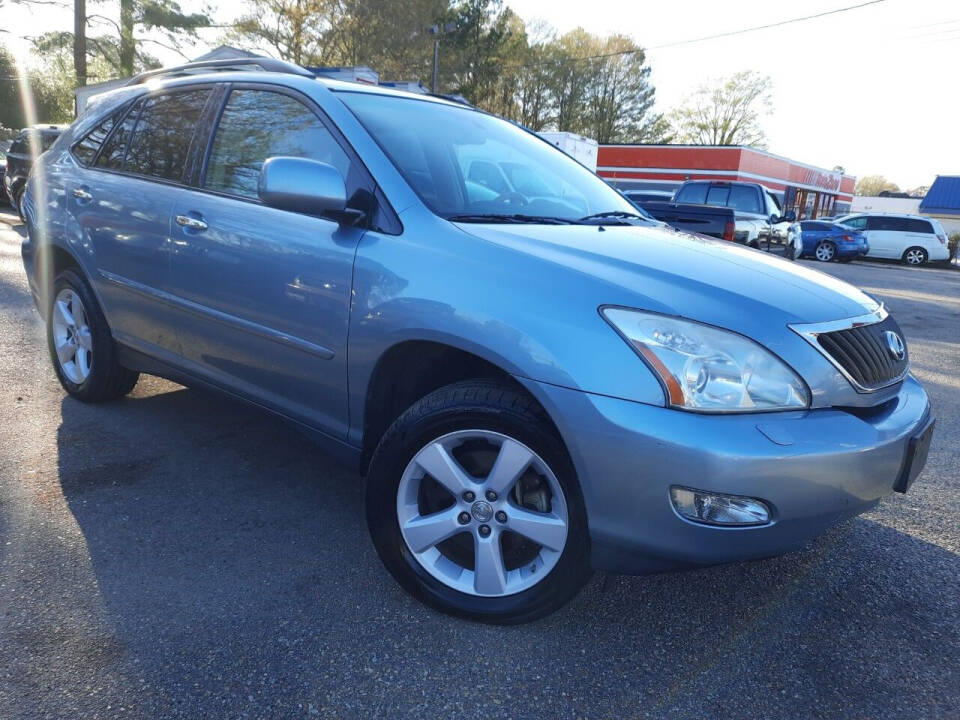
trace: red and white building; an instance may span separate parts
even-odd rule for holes
[[[765,186],[781,199],[785,210],[792,209],[802,218],[813,218],[844,213],[849,210],[853,197],[855,177],[795,161],[750,147],[728,146],[661,145],[600,145],[598,150],[597,173],[619,189],[673,190],[686,180],[722,180],[756,182]]]

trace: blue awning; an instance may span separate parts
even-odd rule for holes
[[[960,176],[938,176],[920,204],[920,212],[924,214],[953,215],[960,215]]]

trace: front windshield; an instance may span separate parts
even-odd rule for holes
[[[634,207],[597,176],[562,152],[524,130],[499,118],[467,108],[410,98],[354,92],[341,92],[340,97],[379,144],[424,203],[440,216],[448,218],[495,216],[515,216],[552,218],[572,221],[599,213],[635,213]]]

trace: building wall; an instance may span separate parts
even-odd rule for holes
[[[956,233],[960,233],[960,215],[948,215],[932,214],[928,213],[927,216],[938,220],[943,227],[948,236]]]
[[[867,196],[854,196],[851,205],[851,212],[864,212],[906,214],[920,214],[920,208],[921,198],[898,198]]]
[[[663,189],[674,189],[687,179],[735,180],[761,183],[782,195],[787,186],[837,196],[837,208],[846,208],[852,200],[855,177],[798,162],[760,150],[738,147],[667,145],[601,145],[598,154],[598,174],[620,187],[659,187]]]

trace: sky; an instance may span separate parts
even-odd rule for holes
[[[526,21],[544,20],[561,33],[579,27],[597,34],[624,33],[646,48],[660,112],[669,112],[699,85],[747,69],[770,75],[773,85],[773,113],[763,119],[770,152],[829,169],[838,164],[856,176],[882,174],[905,189],[931,184],[937,174],[960,174],[960,94],[955,91],[960,55],[960,3],[955,0],[884,0],[836,14],[723,38],[698,40],[707,36],[770,24],[859,4],[867,0],[806,0],[802,3],[778,3],[767,0],[656,0],[592,0],[588,3],[563,0],[505,0]],[[0,12],[0,41],[21,52],[28,48],[20,28],[29,28],[28,34],[73,29],[70,11],[48,5],[32,8],[8,4]],[[186,52],[196,56],[217,45],[222,29],[203,30],[203,42]],[[240,2],[213,3],[215,19],[223,23],[239,12]],[[170,64],[184,61],[181,56],[152,45],[149,51]],[[200,2],[180,0],[185,11],[200,7]],[[113,3],[88,6],[105,14]]]

